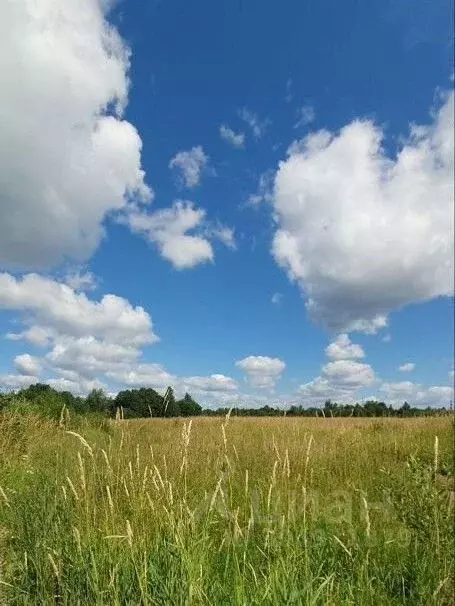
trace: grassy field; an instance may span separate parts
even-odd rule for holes
[[[0,419],[0,604],[175,605],[335,605],[452,604],[454,570],[453,517],[453,424],[448,417],[408,419],[230,418],[161,419],[96,423],[67,421],[59,424],[33,417],[3,414]]]

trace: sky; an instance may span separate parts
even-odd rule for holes
[[[447,406],[453,397],[454,361],[454,149],[453,2],[446,0],[301,1],[235,0],[228,2],[169,0],[81,0],[77,2],[17,0],[3,6],[0,39],[0,389],[13,390],[39,381],[82,395],[97,387],[112,395],[126,388],[173,386],[178,396],[188,390],[203,406],[322,405],[326,399],[346,402],[377,398],[398,406],[405,400],[417,406]]]

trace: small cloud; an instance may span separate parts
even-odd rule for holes
[[[248,204],[255,206],[255,205],[259,205],[263,200],[262,196],[258,194],[251,194],[248,198]]]
[[[251,355],[243,359],[236,361],[235,365],[244,371],[251,386],[255,387],[272,389],[286,366],[284,362],[278,358],[272,358],[268,356],[255,356]]]
[[[185,200],[178,200],[169,208],[160,209],[148,214],[133,209],[123,218],[133,232],[143,234],[149,241],[157,246],[162,257],[171,262],[176,269],[186,269],[191,268],[201,263],[212,262],[214,258],[213,249],[205,233],[208,229],[205,210],[194,206],[192,202]]]
[[[398,370],[401,372],[410,372],[414,370],[415,366],[415,364],[410,362],[406,363],[405,363],[399,366]]]
[[[35,325],[24,331],[17,333],[7,333],[5,338],[14,341],[18,341],[24,339],[36,346],[47,346],[52,336],[52,330]]]
[[[263,202],[271,202],[272,200],[274,179],[274,174],[273,170],[268,170],[260,175],[258,184],[257,193],[251,194],[248,198],[248,204],[255,206]]]
[[[287,82],[286,83],[286,90],[285,99],[286,103],[290,103],[291,102],[293,98],[292,89],[292,78],[288,78]]]
[[[392,338],[390,334],[387,334],[382,337],[382,341],[386,343],[391,341],[391,337]]]
[[[26,353],[18,355],[14,358],[14,365],[16,369],[21,375],[28,376],[38,376],[41,370],[41,364],[39,359]]]
[[[310,123],[314,121],[315,117],[315,112],[313,107],[309,105],[304,105],[298,109],[297,116],[298,114],[298,119],[294,127],[296,129],[305,126]]]
[[[252,130],[253,134],[256,139],[260,139],[265,133],[270,123],[270,119],[266,119],[262,121],[259,118],[257,114],[246,108],[239,109],[239,117],[243,120],[249,125]]]
[[[222,242],[224,245],[232,250],[236,250],[237,246],[234,235],[234,229],[232,228],[220,225],[209,230],[208,236],[215,238]]]
[[[169,168],[173,169],[174,168],[180,171],[183,184],[188,188],[193,188],[199,184],[202,172],[207,165],[209,158],[204,152],[202,146],[197,146],[190,150],[178,152],[169,162]]]
[[[74,290],[79,291],[89,291],[94,290],[97,286],[96,278],[92,272],[87,271],[85,272],[79,269],[77,270],[70,270],[65,277],[65,283],[69,286]]]
[[[142,234],[150,242],[157,246],[162,257],[171,262],[176,269],[187,269],[202,263],[214,261],[214,253],[210,240],[217,239],[229,248],[235,249],[236,245],[233,229],[218,222],[213,224],[206,218],[206,211],[202,208],[198,208],[189,200],[176,200],[171,207],[159,209],[151,213],[145,213],[131,205],[129,212],[122,217],[122,221],[128,225],[133,232]]]
[[[363,358],[365,355],[363,349],[360,345],[352,343],[348,335],[344,333],[337,336],[326,348],[325,352],[328,357],[335,360],[342,360]]]
[[[277,305],[277,306],[280,305],[283,298],[283,294],[278,292],[277,292],[272,295],[271,300],[272,304]]]
[[[238,148],[242,148],[244,146],[245,134],[242,132],[237,133],[229,127],[225,125],[221,125],[219,129],[220,134],[221,138],[230,144],[234,147]]]

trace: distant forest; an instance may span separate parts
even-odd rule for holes
[[[186,393],[182,399],[176,399],[172,388],[168,387],[163,396],[151,388],[130,389],[121,391],[114,398],[108,397],[102,389],[94,389],[85,397],[75,396],[67,391],[58,391],[46,384],[38,383],[16,392],[0,393],[0,411],[34,412],[57,419],[63,409],[80,414],[96,413],[107,417],[134,418],[194,416],[204,415],[209,416],[221,416],[229,413],[233,416],[293,416],[312,417],[316,416],[331,417],[403,417],[444,414],[450,411],[451,405],[447,408],[416,408],[405,402],[397,409],[381,401],[371,400],[361,403],[343,404],[327,400],[318,407],[314,406],[294,405],[287,409],[267,405],[260,408],[232,407],[222,407],[215,409],[203,409],[190,394]]]

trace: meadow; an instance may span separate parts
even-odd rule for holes
[[[126,605],[408,605],[452,604],[454,576],[453,507],[453,417],[409,418],[222,418],[107,420],[62,416],[59,423],[23,413],[0,414],[0,604]]]

